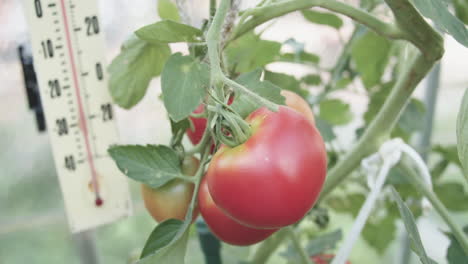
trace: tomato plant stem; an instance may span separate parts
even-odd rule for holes
[[[303,264],[312,264],[312,263],[309,256],[308,255],[304,250],[300,244],[299,238],[298,237],[294,231],[294,228],[290,226],[284,228],[292,241],[295,249],[300,256],[301,261],[299,261]]]
[[[383,141],[387,140],[402,111],[406,105],[412,93],[418,84],[433,66],[433,62],[427,61],[421,53],[412,59],[410,66],[406,72],[401,76],[374,120],[371,123],[368,128],[361,137],[358,142],[336,166],[328,173],[327,180],[320,196],[320,201],[327,195],[345,178],[357,167],[362,159],[367,156],[376,151]]]
[[[210,133],[204,133],[199,143],[191,149],[185,152],[186,155],[192,155],[198,153],[202,154],[202,153],[206,147],[209,139],[210,139]],[[209,130],[207,126],[206,130]]]
[[[210,19],[211,21],[214,16],[216,12],[216,0],[210,0],[209,11],[210,15]]]
[[[249,90],[242,85],[232,80],[225,76],[221,69],[220,64],[220,60],[219,45],[222,26],[228,10],[230,0],[222,0],[217,10],[212,23],[207,33],[206,40],[207,40],[208,54],[211,70],[211,85],[216,87],[221,82],[222,82],[231,87],[232,87],[239,92],[244,93],[252,97],[273,111],[277,111],[278,107],[277,105],[262,97]]]
[[[195,208],[200,185],[203,174],[204,175],[206,166],[210,151],[211,146],[205,143],[207,142],[204,142],[204,150],[202,154],[201,155],[200,165],[195,174],[193,178],[194,178],[194,183],[195,185],[189,209],[185,218],[185,222],[191,223],[192,222],[192,218],[193,212]],[[205,137],[205,134],[209,134],[209,129],[206,129],[204,135]]]
[[[400,164],[400,166],[406,173],[409,177],[407,178],[419,192],[423,194],[431,203],[434,208],[446,223],[461,246],[466,255],[468,255],[468,236],[463,232],[461,227],[458,226],[450,215],[447,209],[432,190],[428,186],[413,168],[408,163],[405,159]]]
[[[432,27],[431,27],[410,2],[409,0],[384,0],[391,9],[399,26],[405,33],[404,38],[416,46],[424,55],[427,60],[434,62],[438,60],[443,56],[444,50],[444,44],[443,39],[439,33]]]
[[[223,75],[222,77],[222,81],[227,85],[234,88],[236,90],[246,94],[257,100],[262,104],[266,106],[269,109],[273,111],[277,111],[278,109],[278,105],[256,94],[242,85],[230,79]]]
[[[250,262],[250,263],[257,264],[262,264],[267,263],[268,260],[272,254],[279,246],[281,244],[288,234],[288,230],[284,228],[280,230],[263,242],[260,245],[255,252],[255,253],[253,257]]]
[[[236,27],[230,40],[234,40],[257,26],[274,18],[279,17],[294,11],[316,7],[321,7],[345,15],[362,24],[365,25],[378,33],[392,39],[405,39],[409,36],[397,26],[393,24],[387,23],[382,21],[378,18],[366,11],[338,1],[330,0],[288,0],[274,3],[260,7],[255,8],[250,11],[246,11],[251,17],[250,19],[241,24]]]

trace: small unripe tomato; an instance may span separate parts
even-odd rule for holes
[[[232,219],[222,212],[216,205],[212,199],[206,183],[206,179],[203,179],[201,183],[198,195],[198,205],[202,216],[212,233],[219,239],[225,242],[233,245],[244,246],[255,244],[265,239],[278,230],[276,229],[255,229],[244,226]]]
[[[172,218],[184,221],[193,193],[194,188],[194,184],[180,179],[173,179],[173,180],[162,186],[160,188],[154,189],[144,184],[141,185],[141,191],[145,206],[150,215],[159,223]],[[186,157],[182,163],[182,171],[185,176],[194,176],[199,166],[199,160],[193,156],[191,157]],[[196,208],[193,213],[193,220],[198,216],[198,211]]]

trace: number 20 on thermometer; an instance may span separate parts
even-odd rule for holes
[[[104,40],[100,26],[96,0],[23,0],[30,32],[34,63],[56,168],[62,191],[70,227],[74,233],[116,220],[131,213],[131,207],[127,181],[107,154],[108,146],[117,143],[118,138],[110,96],[108,92],[105,68],[105,57]]]

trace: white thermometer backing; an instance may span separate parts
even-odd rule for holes
[[[79,232],[110,222],[131,214],[131,203],[127,180],[107,154],[107,150],[110,145],[118,143],[118,137],[111,98],[108,91],[106,71],[104,40],[99,21],[97,1],[93,0],[23,0],[29,25],[34,64],[51,145],[71,231]]]

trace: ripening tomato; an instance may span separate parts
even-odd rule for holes
[[[202,117],[198,118],[190,116],[189,119],[191,120],[194,129],[190,128],[186,131],[187,135],[192,143],[192,144],[196,145],[200,142],[202,138],[207,125],[207,119]],[[199,114],[204,112],[204,105],[200,104],[194,111],[193,113],[198,114]]]
[[[335,256],[334,254],[317,254],[319,255],[311,256],[310,259],[316,264],[327,264],[331,263],[331,262]],[[346,261],[346,264],[351,264],[351,262],[350,261]]]
[[[175,179],[159,188],[155,189],[143,184],[141,186],[142,195],[146,209],[155,220],[159,223],[171,218],[179,219],[183,221],[189,206],[193,194],[194,184],[180,179]],[[194,176],[199,166],[199,160],[194,157],[186,157],[182,163],[182,171],[184,175],[190,176]],[[196,208],[193,213],[193,220],[198,216],[198,211]]]
[[[263,107],[250,114],[245,120],[251,125],[252,135],[246,142],[233,148],[222,146],[213,157],[206,175],[209,189],[213,199],[217,206],[238,222],[253,228],[278,228],[293,224],[299,220],[311,209],[318,197],[324,183],[326,172],[326,150],[322,139],[317,129],[304,116],[288,107],[280,106],[278,112],[273,112]]]
[[[244,226],[227,216],[216,206],[211,197],[206,182],[206,178],[204,178],[201,183],[198,195],[198,204],[200,212],[203,218],[213,234],[219,239],[225,242],[233,245],[244,246],[255,244],[265,239],[278,230],[276,229],[255,229]]]
[[[291,91],[287,90],[281,90],[281,95],[285,97],[285,101],[286,105],[290,107],[304,115],[311,123],[311,124],[315,124],[315,121],[313,113],[309,105],[302,97],[295,93]]]

